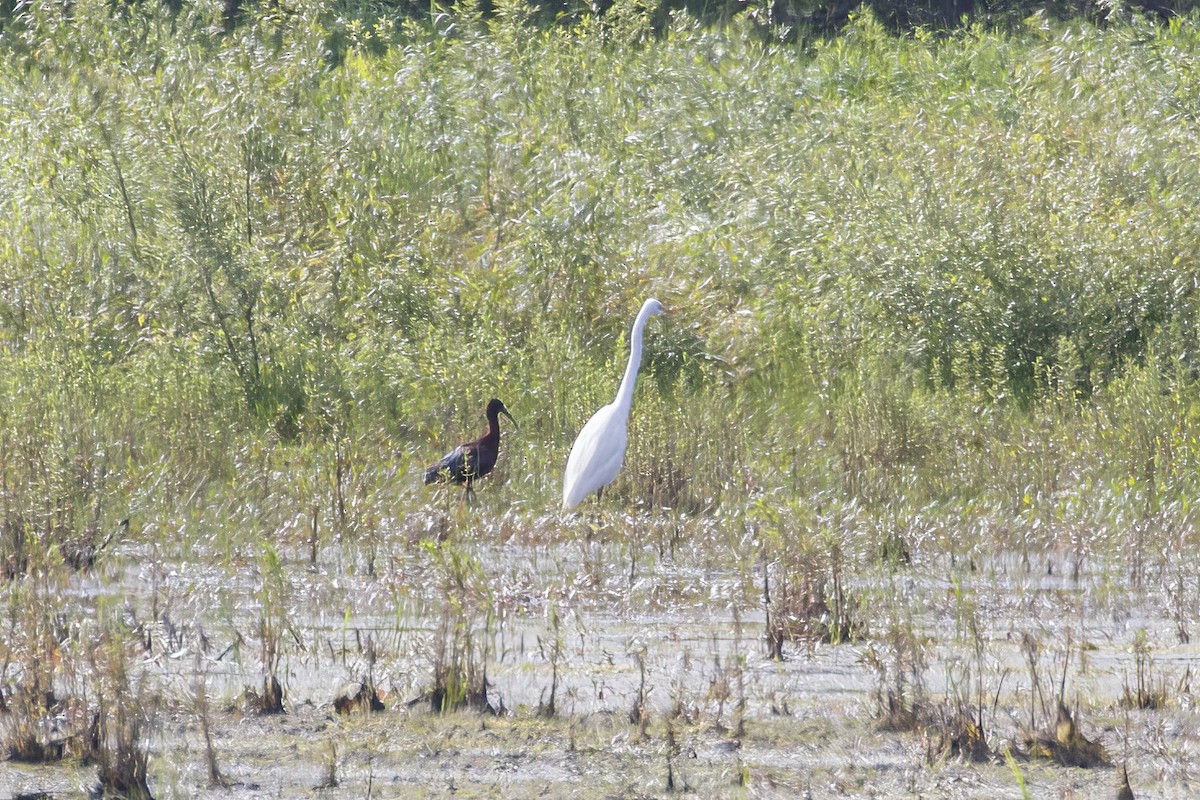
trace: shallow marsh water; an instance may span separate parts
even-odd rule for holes
[[[1126,763],[1137,797],[1186,798],[1200,791],[1200,722],[1190,684],[1200,649],[1178,635],[1195,617],[1158,583],[1114,580],[1117,568],[1071,576],[1058,553],[980,558],[973,569],[919,550],[910,565],[859,565],[846,586],[867,636],[845,644],[786,642],[784,661],[767,659],[761,586],[765,565],[711,525],[693,525],[681,534],[669,524],[630,517],[597,526],[542,518],[525,522],[460,515],[457,521],[412,519],[389,522],[372,541],[322,545],[313,564],[303,542],[279,543],[287,601],[281,667],[287,714],[262,717],[244,710],[244,691],[262,685],[257,630],[264,578],[253,552],[182,550],[148,536],[128,541],[92,575],[74,579],[65,602],[120,604],[139,643],[132,670],[159,700],[149,738],[151,787],[157,797],[657,797],[685,791],[701,797],[1021,797],[1020,779],[1033,797],[1115,797],[1119,768],[1077,769],[1026,759],[970,764],[941,752],[936,728],[898,734],[879,730],[880,694],[899,686],[929,709],[951,709],[953,698],[979,699],[992,752],[1019,748],[1029,721],[1046,726],[1045,708],[1065,676],[1065,698],[1085,735],[1102,743],[1114,764]],[[439,643],[457,635],[486,667],[489,700],[503,713],[432,712],[427,698]],[[95,784],[94,769],[70,761],[46,766],[0,762],[0,793],[82,797]],[[1150,679],[1170,690],[1168,704],[1157,710],[1128,710],[1119,701],[1135,679],[1134,640],[1143,630]],[[339,686],[371,676],[387,710],[339,716],[331,705]],[[210,787],[195,695],[203,681],[217,763],[230,788]],[[555,715],[542,716],[553,686]]]

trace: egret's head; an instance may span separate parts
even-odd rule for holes
[[[487,418],[493,418],[500,414],[502,414],[510,419],[515,426],[515,420],[511,415],[501,400],[494,398],[489,401],[486,411]]]
[[[648,317],[651,316],[665,314],[667,309],[655,298],[648,298],[643,305],[641,313]]]

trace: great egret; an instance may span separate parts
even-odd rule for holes
[[[565,510],[573,509],[592,492],[599,494],[616,477],[622,465],[627,443],[626,428],[642,354],[644,328],[650,317],[665,313],[664,307],[658,300],[651,298],[646,300],[633,323],[629,361],[614,401],[597,410],[579,432],[568,457],[563,486],[563,505]]]
[[[461,444],[435,464],[427,468],[424,474],[424,483],[445,482],[465,485],[468,498],[474,494],[473,483],[475,479],[484,477],[491,472],[497,460],[499,450],[500,434],[498,415],[503,414],[516,425],[515,421],[501,400],[493,398],[489,402],[485,411],[488,422],[488,430],[478,439]]]

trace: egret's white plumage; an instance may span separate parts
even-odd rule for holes
[[[592,492],[599,492],[616,477],[622,465],[627,443],[626,427],[642,355],[644,327],[650,317],[666,312],[659,300],[651,298],[645,301],[633,324],[629,360],[615,400],[597,410],[580,431],[568,457],[563,488],[563,505],[566,510],[573,509]]]

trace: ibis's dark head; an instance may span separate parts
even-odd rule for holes
[[[508,418],[515,425],[517,424],[501,400],[494,398],[489,401],[486,410],[486,415],[489,420],[497,418],[498,414],[502,414]]]

